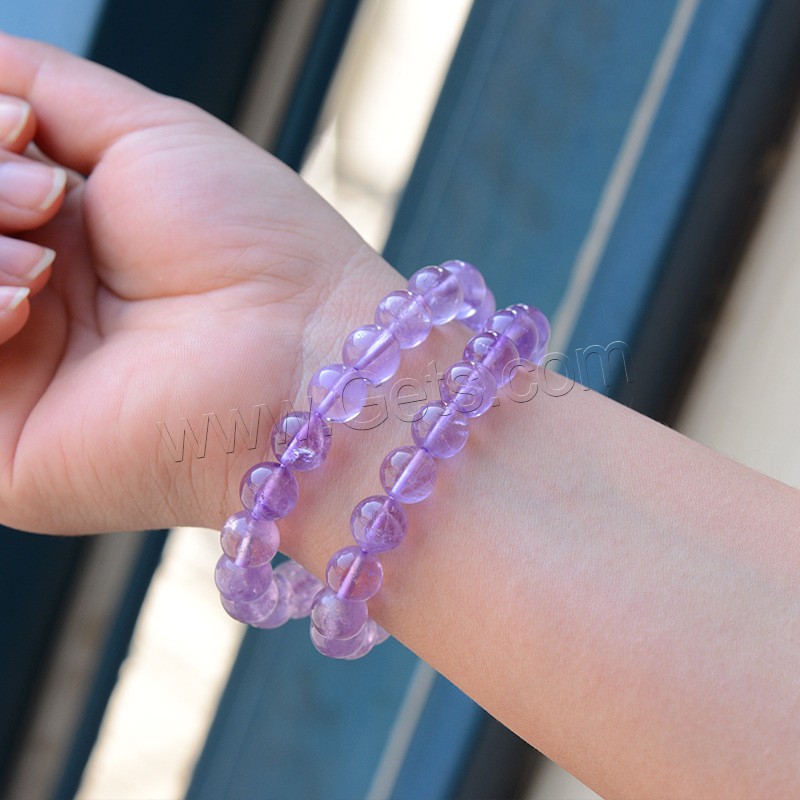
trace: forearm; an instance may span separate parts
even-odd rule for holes
[[[798,700],[800,696],[800,594],[796,588],[800,554],[794,535],[800,500],[798,492],[751,471],[579,385],[560,397],[540,389],[528,403],[514,403],[501,395],[501,404],[471,424],[468,446],[454,459],[438,462],[437,486],[430,500],[407,508],[410,534],[400,548],[384,555],[384,589],[370,605],[373,615],[397,637],[515,731],[604,794],[612,796],[795,797],[800,789]],[[286,550],[320,575],[333,551],[349,543],[349,510],[364,496],[381,492],[377,469],[386,451],[411,441],[409,427],[390,407],[387,422],[365,432],[338,426],[327,466],[301,482],[302,506],[281,525]],[[441,370],[458,358],[468,333],[454,324],[405,358],[400,374],[424,382],[430,360]],[[368,316],[367,307],[402,280],[380,270],[380,286],[368,290],[353,312]]]

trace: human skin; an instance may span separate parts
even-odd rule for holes
[[[456,458],[440,463],[433,498],[408,508],[409,536],[400,548],[384,555],[385,586],[369,608],[379,622],[512,729],[606,797],[791,798],[800,795],[800,551],[796,538],[800,494],[588,390],[555,391],[559,379],[540,370],[520,378],[541,384],[530,402],[502,401],[471,426],[468,446]],[[405,281],[291,171],[223,125],[187,104],[159,96],[119,76],[51,48],[0,34],[0,94],[28,101],[34,111],[0,156],[0,285],[31,288],[33,297],[0,316],[0,523],[25,530],[68,534],[179,525],[219,526],[238,506],[238,477],[265,453],[210,441],[205,457],[174,461],[156,424],[262,405],[277,413],[283,400],[297,401],[315,368],[335,360],[346,332],[370,321],[376,302]],[[348,544],[348,512],[360,498],[380,491],[376,470],[385,452],[409,441],[408,425],[391,412],[386,423],[361,431],[337,425],[327,463],[302,477],[299,507],[280,523],[283,550],[320,575],[332,551]],[[67,192],[42,211],[36,198],[7,197],[2,164],[27,160],[22,154],[33,135],[41,152],[72,171]],[[468,332],[455,323],[433,334],[422,348],[406,353],[401,374],[423,381],[433,360],[440,369],[458,358]],[[42,249],[8,250],[11,239],[55,249],[56,261],[32,282],[21,277],[44,256]]]

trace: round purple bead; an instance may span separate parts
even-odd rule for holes
[[[487,288],[484,298],[480,306],[472,317],[462,320],[465,325],[475,332],[479,332],[485,329],[487,320],[496,313],[496,302],[493,293]]]
[[[349,639],[357,635],[364,627],[368,618],[368,609],[366,603],[341,598],[330,588],[326,587],[319,592],[314,599],[311,610],[311,621],[314,628],[327,638],[341,640]]]
[[[535,324],[538,334],[538,341],[536,349],[530,359],[537,364],[545,354],[550,339],[551,331],[549,321],[546,315],[539,309],[535,307],[526,307],[529,315]]]
[[[485,366],[475,361],[460,361],[452,365],[446,370],[440,385],[441,396],[444,402],[452,405],[458,410],[470,417],[477,417],[484,413],[491,407],[494,400],[497,384],[492,374]]]
[[[393,292],[386,296],[377,307],[374,318],[375,323],[380,327],[389,329],[403,350],[415,347],[425,340],[432,329],[431,312],[424,299],[421,295],[407,290]]]
[[[311,409],[326,420],[336,422],[345,422],[354,419],[362,410],[366,402],[368,391],[366,377],[357,370],[344,364],[331,364],[321,368],[310,380],[307,391]]]
[[[320,653],[331,658],[344,659],[359,657],[365,654],[365,645],[369,645],[369,630],[366,625],[356,636],[346,640],[339,640],[323,636],[312,624],[310,633],[312,643]]]
[[[291,619],[294,610],[292,590],[290,584],[283,575],[275,572],[273,576],[273,582],[277,587],[278,597],[274,609],[266,616],[252,623],[255,627],[265,629],[273,629],[281,626]]]
[[[272,580],[272,568],[269,563],[254,567],[244,567],[238,565],[224,553],[218,560],[215,570],[215,583],[221,594],[225,597],[236,602],[249,602],[261,596],[268,588]]]
[[[260,597],[248,602],[239,602],[231,600],[223,595],[221,601],[224,608],[231,617],[241,622],[253,625],[269,616],[276,607],[279,601],[279,590],[277,582],[271,581],[267,589]]]
[[[459,260],[451,260],[441,264],[441,267],[449,271],[455,275],[462,289],[463,301],[455,317],[463,321],[474,316],[483,303],[487,290],[486,284],[482,275],[472,264]]]
[[[241,511],[232,515],[226,522],[222,529],[220,539],[223,552],[238,565],[244,567],[256,567],[270,562],[276,553],[280,543],[278,527],[273,520],[256,520],[246,511]]]
[[[407,518],[401,505],[395,499],[385,496],[372,496],[366,498],[357,504],[352,513],[350,522],[352,534],[357,544],[366,552],[375,553],[394,549],[403,541],[407,530]]]
[[[381,484],[388,495],[401,502],[407,504],[420,502],[428,497],[433,491],[436,480],[436,468],[434,458],[422,447],[404,446],[391,451],[381,464],[380,475]]]
[[[438,266],[428,266],[417,271],[409,280],[408,289],[423,296],[431,311],[431,318],[434,325],[441,325],[454,319],[460,308],[463,301],[463,295],[461,286],[456,276],[450,271]]]
[[[373,620],[371,618],[367,624],[371,646],[372,644],[374,646],[382,643],[389,638],[389,633]]]
[[[519,354],[516,346],[511,339],[493,331],[485,331],[478,334],[470,340],[465,348],[463,356],[465,360],[479,362],[491,372],[497,386],[504,386],[511,377],[511,368],[519,359]]]
[[[390,330],[376,325],[367,325],[353,331],[344,342],[342,353],[344,363],[364,373],[373,385],[379,385],[395,375],[399,367],[401,358],[401,347]]]
[[[469,434],[467,417],[456,409],[438,401],[423,406],[413,420],[411,426],[412,437],[415,443],[426,450],[435,458],[449,458],[460,452],[466,443]]]
[[[293,470],[306,471],[317,468],[327,456],[331,443],[331,430],[318,414],[303,411],[286,414],[273,427],[271,442],[273,451],[283,465]]]
[[[359,546],[350,546],[337,551],[329,560],[326,570],[326,578],[328,585],[336,594],[337,598],[355,601],[366,601],[375,595],[381,587],[383,576],[383,569],[379,560],[375,555],[363,552]]]
[[[346,660],[355,660],[366,656],[373,648],[373,644],[371,640],[368,623],[365,627],[363,633],[359,634],[359,639],[361,643],[361,646],[343,658]]]
[[[495,313],[487,323],[486,329],[501,335],[511,340],[516,347],[520,358],[529,360],[536,350],[539,338],[536,326],[530,316],[525,312],[521,306],[513,306]]]
[[[245,508],[252,512],[253,518],[261,520],[272,520],[284,517],[295,507],[298,498],[299,488],[296,479],[290,470],[277,462],[266,462],[255,465],[243,475],[240,491],[241,500]]]
[[[293,601],[292,617],[296,619],[307,617],[310,613],[312,603],[314,598],[324,585],[316,576],[292,560],[287,560],[274,568],[274,574],[284,576],[291,586]]]

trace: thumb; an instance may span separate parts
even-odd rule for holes
[[[26,99],[34,108],[38,123],[37,143],[46,154],[59,163],[84,174],[89,174],[107,148],[127,133],[174,119],[176,108],[201,113],[192,107],[161,95],[110,70],[49,45],[16,37],[0,32],[0,92]]]

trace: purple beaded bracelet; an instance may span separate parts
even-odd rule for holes
[[[384,458],[380,470],[380,480],[386,494],[367,497],[356,505],[351,516],[351,531],[356,544],[341,549],[332,556],[326,568],[327,586],[318,593],[311,603],[311,641],[323,655],[341,659],[361,658],[389,635],[369,617],[367,602],[380,590],[384,572],[377,554],[399,547],[406,535],[408,522],[402,505],[420,502],[432,493],[436,479],[436,459],[448,459],[462,450],[468,437],[468,420],[482,415],[491,407],[497,389],[512,378],[507,365],[519,363],[519,359],[539,362],[545,351],[550,333],[547,317],[537,309],[518,304],[494,314],[488,321],[485,330],[471,339],[464,350],[463,359],[447,369],[441,382],[441,402],[432,402],[422,407],[412,423],[413,446],[397,447]]]
[[[215,579],[224,608],[233,618],[260,628],[276,628],[292,618],[306,617],[323,583],[291,560],[272,569],[271,562],[279,547],[279,532],[275,521],[289,514],[298,501],[299,487],[294,472],[315,469],[325,460],[331,445],[329,423],[353,420],[365,405],[368,393],[367,384],[378,385],[392,377],[399,367],[401,350],[416,347],[426,339],[432,328],[456,318],[478,331],[495,310],[494,299],[477,269],[464,261],[450,261],[420,270],[411,277],[407,290],[392,292],[380,302],[374,316],[375,324],[362,327],[348,335],[343,347],[343,363],[324,366],[312,378],[308,386],[309,412],[292,412],[281,417],[272,430],[271,445],[277,461],[257,464],[244,474],[239,491],[244,509],[230,516],[220,533],[223,552],[215,567]],[[372,621],[369,628],[376,640],[384,635]]]

